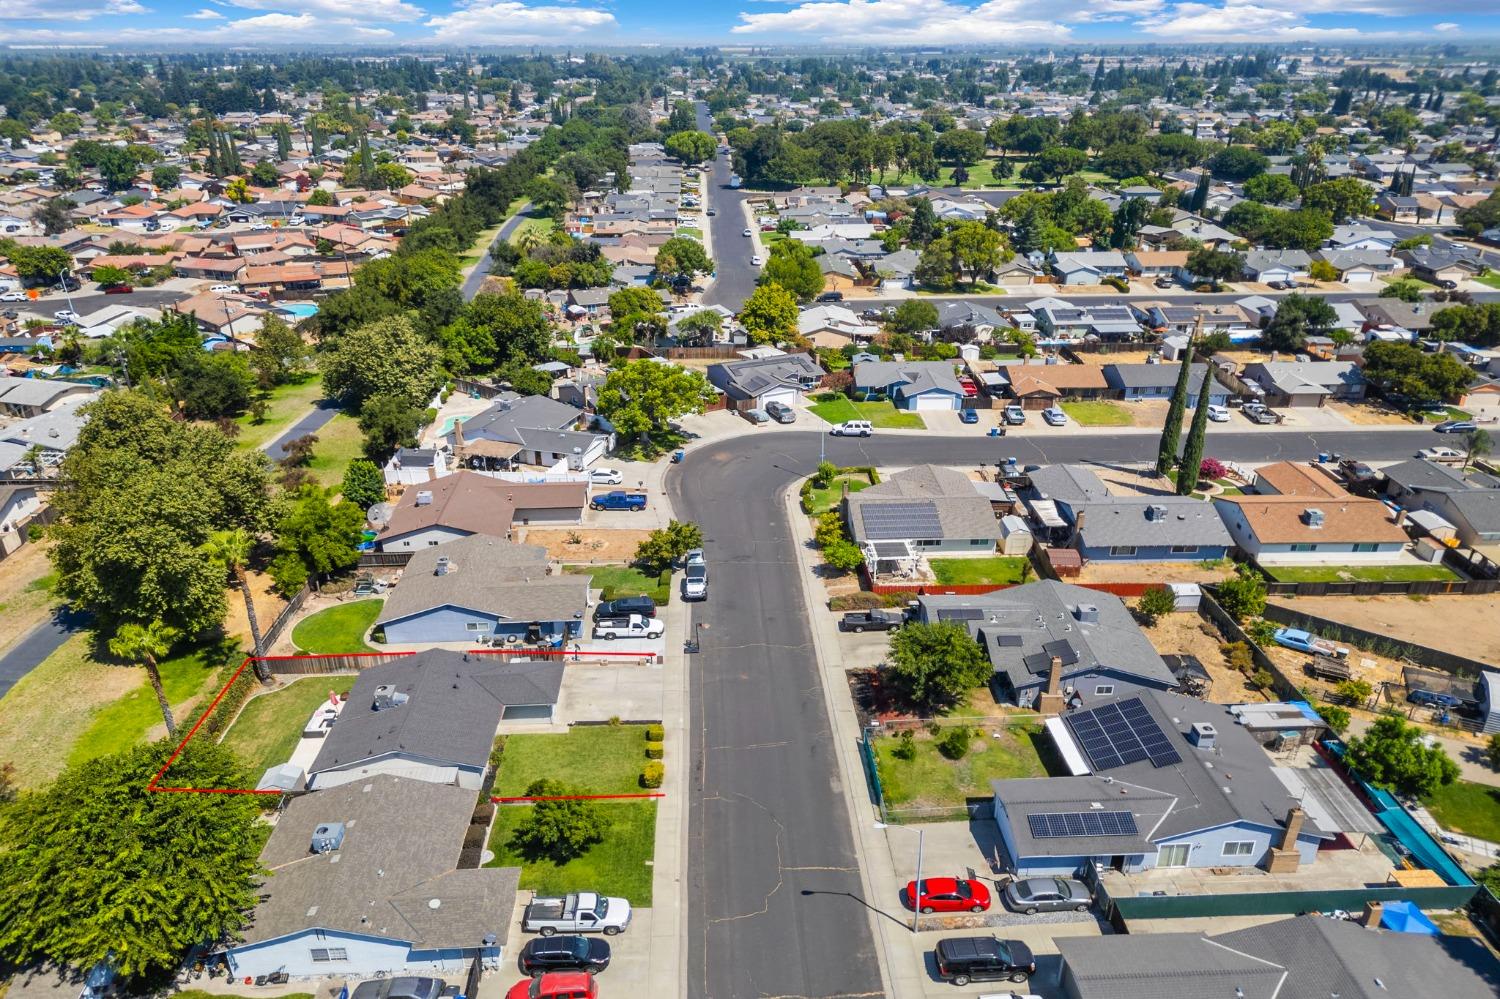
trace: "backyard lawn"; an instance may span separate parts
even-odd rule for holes
[[[592,847],[582,856],[561,865],[549,860],[528,860],[510,847],[513,834],[525,819],[531,807],[526,805],[498,805],[489,846],[495,857],[485,865],[491,867],[521,866],[520,887],[549,897],[579,891],[603,891],[626,899],[634,906],[647,907],[651,906],[656,811],[656,801],[601,801],[595,806],[608,822],[603,840]]]
[[[313,614],[297,623],[292,632],[292,640],[297,649],[305,654],[328,655],[379,651],[364,643],[363,636],[376,619],[384,602],[380,597],[338,604]]]
[[[998,556],[986,558],[972,558],[928,559],[938,584],[949,585],[1022,583],[1028,578],[1031,570],[1029,560],[1023,556]]]
[[[831,393],[824,393],[815,397],[816,401],[809,409],[824,421],[835,424],[860,419],[869,420],[876,429],[925,429],[925,424],[919,413],[897,410],[890,401],[867,402],[856,402],[844,396]]]
[[[632,566],[620,565],[564,565],[563,572],[570,574],[583,574],[591,577],[591,587],[601,589],[603,600],[611,600],[627,596],[650,595],[659,606],[669,603],[672,589],[670,571],[663,572],[659,577],[653,577]]]
[[[1500,842],[1500,788],[1461,780],[1442,789],[1423,802],[1444,829],[1462,833],[1492,842]]]
[[[1133,424],[1133,418],[1129,410],[1118,404],[1103,400],[1061,401],[1060,406],[1070,418],[1082,426],[1129,426]]]
[[[830,486],[823,488],[811,487],[805,498],[805,510],[810,514],[816,516],[835,508],[843,496],[843,486],[847,484],[851,493],[859,492],[871,486],[872,482],[868,473],[864,472],[838,474]]]
[[[1039,724],[1034,721],[1018,722],[1002,728],[994,721],[978,726],[981,731],[974,739],[968,754],[961,760],[949,760],[938,752],[935,739],[922,729],[915,734],[916,757],[908,762],[894,755],[902,740],[894,736],[882,736],[873,740],[882,785],[887,806],[892,808],[962,806],[968,797],[992,797],[989,780],[1048,776],[1033,740],[1041,739]]]
[[[308,468],[316,480],[324,486],[336,486],[341,483],[348,464],[353,460],[363,456],[364,437],[356,418],[341,412],[315,433],[318,438]]]
[[[347,695],[355,680],[353,676],[322,675],[299,679],[283,688],[254,697],[247,702],[220,742],[235,752],[248,766],[250,774],[257,779],[269,768],[287,762],[302,738],[302,730],[315,709],[328,699],[329,690]]]
[[[67,762],[72,765],[128,749],[146,740],[158,728],[165,734],[160,708],[144,670],[133,666],[120,666],[134,674],[135,684],[130,691],[94,714],[89,725],[74,743]],[[217,672],[208,662],[207,649],[201,647],[187,650],[160,663],[159,670],[167,698],[172,707],[180,738],[192,724],[191,714],[202,709],[195,705],[192,712],[183,712],[182,707],[214,684],[221,683]]]
[[[1277,581],[1296,583],[1306,582],[1389,581],[1397,582],[1412,581],[1447,581],[1460,579],[1457,574],[1442,565],[1403,564],[1386,566],[1379,565],[1363,566],[1358,565],[1300,566],[1270,566],[1266,568]]]
[[[566,734],[524,734],[508,736],[492,793],[498,797],[523,796],[529,785],[538,779],[551,778],[584,794],[644,793],[638,779],[646,762],[645,725],[589,725],[572,727]]]
[[[257,424],[248,412],[235,419],[241,430],[235,441],[242,447],[258,449],[280,436],[298,419],[304,415],[325,396],[321,381],[316,375],[310,374],[299,381],[279,386],[271,390],[266,399],[268,407],[264,420]]]

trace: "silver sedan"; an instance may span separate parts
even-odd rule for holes
[[[1032,878],[1011,882],[1004,890],[1004,899],[1008,909],[1030,915],[1040,912],[1063,911],[1087,912],[1092,903],[1092,897],[1088,887],[1076,880],[1053,878]]]

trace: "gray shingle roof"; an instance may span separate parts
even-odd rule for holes
[[[482,439],[524,445],[524,431],[566,431],[586,415],[581,409],[543,396],[523,396],[507,394],[497,398],[493,405],[479,414],[462,422],[464,439],[471,442]]]
[[[1096,548],[1116,546],[1171,546],[1230,547],[1233,540],[1213,505],[1192,497],[1170,496],[1111,497],[1102,502],[1073,504],[1075,519],[1080,511],[1085,514],[1079,542],[1081,547]],[[1153,507],[1165,512],[1154,520],[1149,516]]]
[[[1174,363],[1150,364],[1144,363],[1105,364],[1105,376],[1112,387],[1125,389],[1134,388],[1169,388],[1175,385],[1181,365]],[[1206,365],[1194,362],[1190,367],[1189,388],[1192,393],[1196,394],[1204,376]],[[1214,382],[1210,391],[1224,392],[1223,387]]]
[[[947,361],[863,361],[853,364],[853,374],[856,389],[863,391],[869,390],[900,391],[908,395],[935,388],[962,395],[962,388],[957,382],[954,363]]]
[[[951,469],[932,465],[920,465],[897,473],[881,484],[851,495],[847,502],[847,520],[855,541],[862,543],[871,540],[863,512],[874,507],[894,504],[909,505],[915,500],[929,503],[933,517],[926,519],[929,524],[935,522],[939,530],[934,535],[930,529],[915,529],[910,539],[1000,539],[999,523],[989,500],[981,496],[972,482],[964,475]]]
[[[548,575],[546,548],[517,544],[478,533],[440,546],[421,549],[409,561],[400,584],[391,591],[375,624],[381,625],[446,605],[494,614],[502,619],[521,623],[581,620],[587,605],[588,577],[579,575]],[[441,576],[434,573],[439,558],[448,558],[450,571]]]
[[[790,387],[799,389],[805,384],[821,379],[825,372],[805,353],[795,353],[715,364],[709,367],[707,377],[712,384],[726,392],[730,397],[740,399],[753,399],[773,389]]]

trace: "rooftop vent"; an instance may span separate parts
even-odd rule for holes
[[[1099,624],[1099,609],[1097,605],[1081,605],[1076,606],[1075,615],[1080,624]]]
[[[1167,518],[1168,511],[1165,506],[1157,504],[1151,504],[1146,507],[1146,520],[1154,522],[1160,522]]]
[[[452,564],[450,558],[446,556],[440,556],[436,561],[434,575],[443,576],[456,569]]]
[[[1201,749],[1213,749],[1215,745],[1217,732],[1215,726],[1210,723],[1196,722],[1192,724],[1188,735],[1189,741],[1195,746]]]
[[[397,691],[394,685],[384,684],[376,687],[372,704],[373,710],[378,711],[396,708],[406,703],[409,699],[409,694]]]
[[[316,854],[327,854],[340,849],[345,836],[345,826],[343,822],[320,823],[313,831],[311,839],[311,851]]]
[[[433,501],[433,493],[429,490],[422,490],[417,492],[415,505],[419,507],[422,506],[431,505]]]
[[[1314,529],[1323,527],[1325,520],[1325,514],[1323,510],[1316,508],[1308,508],[1303,511],[1302,519],[1307,526]]]

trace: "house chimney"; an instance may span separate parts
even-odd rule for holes
[[[1073,547],[1078,543],[1085,524],[1086,511],[1080,509],[1075,516],[1073,530],[1068,545],[1069,547]]]
[[[1383,902],[1378,900],[1366,901],[1362,915],[1359,919],[1360,924],[1371,930],[1377,930],[1381,928],[1381,922],[1383,914]]]
[[[1062,714],[1066,707],[1066,699],[1062,691],[1062,661],[1060,657],[1052,656],[1050,662],[1048,678],[1044,691],[1037,698],[1037,711],[1044,716],[1054,716]]]
[[[1273,846],[1268,852],[1264,860],[1265,870],[1269,873],[1276,874],[1295,873],[1300,865],[1300,855],[1296,845],[1296,840],[1304,821],[1304,813],[1300,807],[1294,805],[1287,813],[1284,830],[1278,846]]]
[[[463,432],[463,420],[455,418],[453,426],[454,443],[455,451],[464,448],[466,443]]]
[[[1056,695],[1061,693],[1062,669],[1062,659],[1058,656],[1052,656],[1050,662],[1046,693]]]
[[[1296,838],[1299,834],[1305,818],[1303,810],[1299,806],[1294,806],[1288,811],[1285,821],[1285,826],[1280,844],[1281,849],[1296,849]]]

